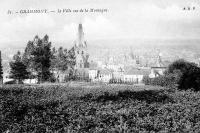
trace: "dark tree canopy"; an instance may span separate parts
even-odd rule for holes
[[[28,42],[23,55],[22,58],[22,60],[24,64],[25,66],[26,64],[27,70],[29,73],[29,78],[32,79],[36,76],[34,73],[35,72],[34,69],[33,58],[32,54],[35,48],[35,47],[32,41],[30,41]]]
[[[11,69],[10,74],[10,78],[12,78],[16,80],[18,82],[16,83],[21,83],[24,79],[28,79],[29,73],[27,70],[26,65],[24,65],[24,62],[23,64],[21,54],[19,51],[15,56],[14,54],[13,60],[15,61],[10,62],[10,67]]]
[[[57,49],[57,51],[55,47],[51,49],[51,43],[47,34],[42,39],[40,38],[36,35],[33,41],[28,41],[27,45],[22,56],[20,52],[19,52],[13,57],[15,61],[10,63],[10,64],[12,76],[11,77],[15,79],[22,80],[27,78],[30,79],[37,78],[39,84],[40,83],[56,80],[59,74],[59,73],[68,72],[68,74],[67,75],[73,78],[75,74],[75,69],[74,69],[76,62],[75,50],[74,47],[68,50],[61,47]],[[26,68],[25,76],[24,77],[18,73],[19,69],[25,70],[24,69]],[[21,77],[20,79],[16,77]]]
[[[198,70],[199,68],[198,69],[197,64],[190,62],[188,62],[182,59],[175,61],[170,65],[169,66],[167,70],[168,73],[172,73],[177,70],[181,71],[181,73],[184,73],[189,71],[187,70],[192,70],[193,69]]]
[[[60,74],[67,71],[67,72],[71,78],[73,77],[74,73],[74,67],[76,62],[75,61],[76,57],[75,56],[75,52],[73,47],[69,50],[65,49],[63,47],[59,47],[57,51],[54,47],[52,51],[51,65],[51,69],[55,71],[53,72],[56,72],[57,76],[57,81],[59,81],[58,78]],[[68,78],[70,79],[69,76]]]
[[[0,52],[0,79],[4,78],[3,77],[3,68],[2,64],[1,51]]]
[[[51,62],[52,53],[51,52],[51,42],[49,42],[49,38],[46,34],[43,39],[41,39],[37,36],[35,37],[34,42],[35,43],[34,50],[31,55],[33,56],[33,60],[32,60],[33,62],[35,71],[37,72],[38,80],[40,82],[48,81],[51,76],[50,70]]]
[[[75,63],[76,65],[76,60],[75,49],[73,46],[68,52],[68,57],[69,55],[68,59],[69,57],[69,67],[72,69],[74,69]]]
[[[186,60],[180,59],[182,60],[178,60],[174,62],[170,65],[169,65],[168,69],[165,74],[167,75],[168,74],[178,74],[179,77],[178,86],[179,89],[185,89],[183,90],[189,89],[200,90],[200,69],[197,65],[197,64],[185,61]]]

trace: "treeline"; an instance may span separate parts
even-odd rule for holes
[[[10,62],[10,68],[11,68],[9,77],[13,79],[18,83],[23,83],[23,80],[28,79],[37,79],[38,83],[49,82],[54,82],[58,81],[59,74],[65,71],[68,71],[71,78],[74,76],[74,68],[76,60],[74,47],[68,50],[61,47],[58,50],[54,47],[52,48],[48,35],[45,35],[42,39],[37,36],[32,40],[34,41],[28,41],[27,45],[23,53],[18,52],[14,55],[13,59],[14,60]]]
[[[3,84],[3,68],[2,64],[1,51],[0,52],[0,84]]]
[[[143,82],[147,85],[156,85],[163,86],[171,88],[177,88],[183,90],[192,89],[196,91],[199,91],[200,89],[200,69],[197,65],[197,64],[180,59],[180,60],[175,61],[171,64],[168,67],[164,74],[158,77],[154,78],[144,77]]]

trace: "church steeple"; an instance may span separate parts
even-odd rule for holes
[[[75,42],[75,46],[76,60],[76,67],[77,69],[82,68],[88,68],[89,66],[88,60],[89,56],[89,54],[87,52],[87,46],[84,36],[83,28],[82,23],[79,23],[78,28],[77,38]]]
[[[85,47],[86,45],[84,38],[84,36],[83,27],[81,23],[80,23],[78,27],[78,32],[77,45],[79,47]]]

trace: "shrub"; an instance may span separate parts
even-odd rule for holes
[[[186,91],[177,91],[174,93],[164,90],[151,90],[150,86],[147,86],[146,90],[141,90],[141,88],[137,88],[137,92],[134,86],[125,89],[120,85],[114,87],[113,89],[111,85],[105,86],[101,86],[97,89],[93,88],[87,89],[82,86],[71,88],[61,85],[48,85],[26,86],[7,85],[0,89],[0,132],[14,132],[18,133],[29,132],[102,132],[199,132],[200,128],[199,119],[200,121],[200,114],[199,110],[200,106],[200,92]]]
[[[184,61],[185,60],[178,60],[169,65],[168,69],[165,71],[164,75],[159,75],[161,76],[150,79],[149,77],[144,77],[143,82],[147,85],[157,85],[172,88],[177,88],[181,90],[194,89],[192,90],[199,91],[200,89],[200,69],[196,64]]]
[[[200,69],[196,64],[182,60],[178,60],[169,65],[168,69],[165,74],[166,75],[172,74],[177,75],[175,79],[173,81],[178,83],[178,88],[184,90],[190,89],[192,88],[196,91],[200,90]]]
[[[148,77],[150,76],[144,76],[142,81],[144,81],[142,82],[146,85],[150,85],[151,83],[151,78]]]

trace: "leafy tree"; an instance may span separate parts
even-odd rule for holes
[[[57,81],[58,81],[58,77],[59,77],[61,73],[66,72],[64,71],[68,70],[69,64],[68,53],[67,49],[63,49],[61,46],[56,52],[54,48],[54,50],[52,50],[53,56],[52,56],[53,58],[51,60],[51,66],[52,64],[51,68],[52,66],[55,73],[56,72]]]
[[[40,39],[37,35],[35,38],[33,43],[37,44],[36,45],[33,52],[32,51],[33,58],[34,68],[37,73],[39,83],[42,82],[47,81],[51,78],[52,74],[50,73],[51,59],[52,54],[51,51],[51,42],[49,42],[49,38],[48,35],[45,35],[43,39]]]
[[[22,58],[22,62],[23,60],[24,66],[25,64],[29,73],[29,79],[31,79],[35,78],[36,75],[35,74],[34,67],[33,58],[32,54],[35,48],[34,43],[33,45],[33,41],[30,41],[28,42],[23,55]]]
[[[51,64],[50,69],[52,72],[56,70],[57,62],[58,64],[57,59],[57,51],[55,47],[52,48],[51,57]]]
[[[59,71],[63,71],[62,72],[67,70],[68,68],[69,63],[67,49],[63,49],[61,46],[58,50],[57,59],[57,68]]]
[[[27,79],[29,74],[29,72],[28,72],[26,67],[22,61],[21,53],[20,52],[16,52],[18,53],[13,57],[14,61],[10,62],[10,67],[11,69],[10,74],[10,78],[12,78],[16,80],[18,84],[19,83],[22,83],[24,79]]]
[[[75,72],[76,73],[75,69],[76,61],[75,49],[73,46],[68,52],[69,65],[68,70],[69,68],[69,79],[73,79],[77,78],[74,76],[76,76]]]
[[[166,86],[170,88],[177,88],[177,87],[182,90],[193,89],[196,91],[200,90],[200,68],[194,63],[188,62],[182,59],[175,61],[171,64],[169,65],[167,70],[165,71],[164,75],[159,75],[161,76],[152,79],[148,78],[145,78],[143,81],[147,84],[163,86]]]
[[[1,81],[0,85],[2,83],[3,79],[3,70],[2,63],[1,54],[1,50],[0,52],[0,83]]]
[[[74,68],[76,64],[76,60],[75,49],[73,46],[68,52],[69,63],[69,67],[72,69],[74,69]]]
[[[68,80],[74,78],[74,72],[75,74],[74,69],[76,56],[75,58],[75,52],[73,46],[69,51],[66,49],[64,49],[61,47],[57,50],[56,51],[54,47],[52,51],[53,55],[51,61],[51,67],[54,71],[55,72],[56,70],[57,76],[57,80],[61,73],[65,72],[66,71],[67,71],[70,77],[66,77],[64,78]]]
[[[143,80],[142,80],[145,85],[150,85],[151,83],[151,78],[149,76],[145,75],[143,78]]]
[[[177,80],[178,88],[181,89],[185,90],[187,89],[191,89],[191,88],[197,91],[198,90],[200,89],[200,69],[197,65],[197,64],[185,61],[186,60],[180,59],[182,60],[178,60],[174,62],[170,65],[169,65],[168,69],[165,74],[166,75],[173,74],[177,75],[176,80]]]

